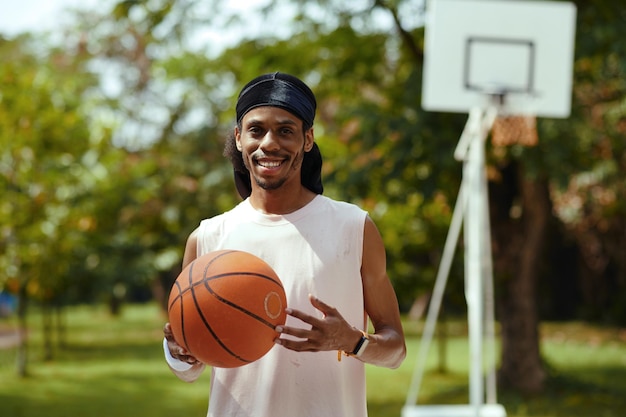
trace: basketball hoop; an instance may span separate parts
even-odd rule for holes
[[[491,133],[492,145],[499,147],[510,146],[516,144],[529,147],[537,145],[538,139],[536,124],[536,117],[533,115],[499,115],[494,122]]]
[[[576,7],[572,2],[556,1],[429,0],[427,8],[429,16],[426,23],[422,99],[423,110],[468,113],[469,117],[454,153],[454,158],[463,162],[463,178],[436,278],[413,375],[401,417],[506,417],[506,410],[497,402],[493,286],[485,142],[490,134],[496,152],[512,145],[533,146],[538,142],[536,117],[566,118],[570,115],[576,14]],[[450,268],[462,227],[463,231],[465,266],[465,292],[468,310],[469,368],[469,403],[458,405],[418,405],[419,392],[426,367],[428,352]]]
[[[522,92],[513,92],[505,88],[496,89],[492,91],[486,91],[486,96],[490,104],[498,110],[495,118],[491,127],[491,136],[492,144],[497,147],[503,147],[518,144],[524,146],[535,146],[538,141],[538,136],[536,122],[536,114],[533,107],[533,103],[536,98],[530,91]]]

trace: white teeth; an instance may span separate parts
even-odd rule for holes
[[[258,161],[259,165],[268,168],[273,168],[277,167],[281,165],[281,162],[275,161]]]

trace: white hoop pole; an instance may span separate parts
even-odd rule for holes
[[[411,384],[402,415],[409,415],[418,409],[434,411],[435,415],[448,415],[445,406],[416,407],[418,396],[426,364],[427,356],[433,335],[455,248],[460,234],[461,226],[465,226],[465,291],[468,308],[468,333],[470,349],[470,376],[469,387],[470,405],[463,408],[473,416],[479,417],[485,409],[485,382],[482,375],[484,366],[483,349],[484,336],[493,337],[493,324],[482,322],[489,318],[493,319],[493,283],[488,281],[493,279],[492,270],[487,181],[485,169],[485,141],[492,127],[498,112],[496,106],[491,106],[484,110],[480,108],[472,109],[454,154],[456,159],[464,161],[462,181],[445,245],[428,311],[427,317]],[[487,379],[489,401],[495,401],[495,373]],[[506,416],[503,408],[496,404],[491,404],[498,415]],[[495,358],[490,356],[491,364],[495,372]]]
[[[485,346],[486,364],[487,366],[485,379],[486,391],[486,404],[497,404],[497,387],[496,370],[497,364],[495,330],[495,315],[493,273],[493,265],[491,253],[491,232],[489,215],[488,194],[483,195],[485,211],[482,218],[486,238],[483,244],[485,249],[485,256],[483,276],[484,314]],[[483,169],[483,182],[487,188],[487,182],[486,171]]]
[[[464,165],[463,175],[468,179],[468,201],[465,216],[465,244],[466,298],[468,309],[468,326],[470,353],[470,375],[469,392],[470,404],[476,409],[476,416],[479,416],[480,408],[485,402],[483,371],[484,360],[483,356],[484,290],[483,281],[488,278],[484,275],[490,254],[487,245],[489,238],[486,233],[485,215],[488,211],[487,200],[488,192],[485,172],[485,140],[497,115],[497,109],[489,107],[485,112],[478,129],[469,146],[468,157]]]
[[[428,353],[436,325],[436,321],[439,313],[442,300],[455,250],[459,237],[466,204],[466,194],[464,191],[464,183],[462,182],[453,213],[437,275],[433,292],[429,304],[428,312],[417,358],[414,368],[413,377],[405,405],[416,405],[423,375],[425,370]]]

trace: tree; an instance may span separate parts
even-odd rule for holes
[[[625,106],[626,88],[626,49],[621,41],[626,34],[626,28],[623,23],[623,5],[618,1],[604,0],[592,4],[577,1],[579,17],[574,98],[576,105],[576,115],[566,128],[571,137],[577,138],[580,168],[576,174],[567,179],[556,198],[556,209],[566,222],[567,231],[573,237],[580,255],[578,282],[583,309],[577,313],[586,318],[615,323],[624,323],[626,319],[626,295],[624,291],[626,280],[626,253],[624,249],[626,233],[625,215],[626,171],[625,149],[626,145],[626,110]]]
[[[503,350],[500,374],[501,382],[527,393],[540,392],[547,375],[540,357],[538,327],[540,308],[538,297],[547,287],[539,288],[540,279],[553,277],[554,294],[592,294],[612,281],[619,290],[602,300],[603,305],[612,298],[624,297],[623,267],[623,251],[610,250],[623,243],[623,208],[617,196],[623,191],[623,167],[624,131],[614,128],[624,116],[622,102],[624,95],[624,59],[620,58],[619,41],[624,35],[619,15],[610,12],[619,8],[617,2],[607,1],[591,4],[579,2],[575,66],[573,113],[569,121],[541,120],[539,126],[540,145],[533,149],[514,147],[506,152],[507,157],[499,161],[499,181],[493,182],[492,208],[494,213],[495,254],[496,266],[503,281],[500,309],[502,318]],[[590,265],[603,265],[593,276],[594,281],[585,291],[576,285],[577,278],[583,280]],[[580,269],[570,266],[572,254],[576,260],[576,251],[563,256],[567,240],[574,238],[580,254]],[[612,278],[606,267],[609,263],[615,267],[617,277]],[[603,173],[590,183],[580,181],[599,172]],[[607,198],[598,199],[588,192],[592,189]],[[599,255],[604,261],[589,263]],[[577,210],[577,198],[585,209]],[[600,108],[605,116],[598,118]],[[602,242],[599,248],[591,242]],[[566,301],[571,305],[576,298]],[[619,301],[610,305],[621,305]]]
[[[360,203],[368,209],[382,229],[390,260],[390,272],[403,306],[431,287],[461,175],[459,164],[451,157],[465,120],[464,116],[420,111],[423,29],[411,17],[411,1],[349,3],[334,1],[273,2],[253,16],[262,22],[297,22],[286,33],[273,30],[246,38],[246,21],[217,1],[201,7],[195,2],[156,1],[122,1],[114,9],[114,21],[104,18],[90,26],[89,41],[103,59],[113,60],[126,69],[118,96],[111,98],[123,125],[141,127],[118,129],[128,137],[122,141],[146,167],[144,180],[128,183],[143,190],[123,205],[133,218],[145,220],[145,227],[133,220],[132,235],[151,247],[145,266],[174,250],[172,240],[181,240],[189,228],[180,224],[223,209],[235,200],[228,178],[230,166],[219,158],[219,142],[231,128],[235,88],[261,72],[280,70],[300,75],[314,87],[319,99],[317,138],[325,157],[326,190],[331,195]],[[623,236],[623,149],[623,48],[618,41],[623,36],[617,0],[604,0],[592,6],[580,1],[574,111],[570,121],[540,120],[539,125],[540,144],[534,148],[490,148],[489,161],[495,266],[503,340],[501,381],[523,392],[541,391],[545,378],[538,335],[539,313],[559,307],[549,301],[537,304],[537,294],[551,294],[560,282],[571,282],[561,265],[552,263],[547,254],[564,253],[569,238],[587,245],[589,235],[600,245],[583,246],[582,259],[595,277],[619,289],[598,300],[612,299],[616,318],[625,293],[623,253],[619,239]],[[235,27],[245,35],[222,51],[188,42],[199,23],[226,31]],[[585,202],[573,214],[569,204],[576,199]],[[191,123],[198,110],[205,116],[201,123]],[[135,140],[147,131],[152,132],[149,141]],[[457,290],[450,293],[462,294],[462,283],[456,280]],[[205,203],[205,213],[191,208]],[[600,304],[596,299],[585,302],[589,306]],[[281,19],[275,17],[276,8],[281,8]]]
[[[83,190],[81,179],[90,172],[83,159],[90,140],[87,118],[80,99],[83,92],[95,81],[82,67],[81,56],[68,54],[64,51],[52,49],[42,52],[36,45],[36,39],[25,36],[10,40],[0,40],[0,52],[4,63],[0,68],[3,89],[0,99],[0,180],[2,195],[0,229],[2,234],[0,264],[6,273],[0,277],[0,286],[14,289],[18,296],[18,311],[22,344],[19,349],[18,370],[20,375],[26,375],[26,312],[29,298],[40,300],[44,305],[52,304],[63,291],[63,279],[69,267],[72,249],[80,240],[74,220],[77,207],[72,204]],[[46,357],[51,355],[49,348]]]

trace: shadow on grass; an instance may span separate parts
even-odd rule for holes
[[[150,359],[163,358],[163,352],[160,343],[155,343],[154,340],[140,341],[129,341],[113,341],[106,343],[100,343],[96,344],[88,343],[75,343],[69,344],[59,351],[59,360],[66,361],[70,360],[77,361],[106,360],[106,358],[114,358],[116,361],[124,358],[137,358]]]
[[[498,390],[498,402],[504,406],[508,417],[540,416],[545,417],[623,417],[626,412],[626,367],[594,367],[571,368],[566,371],[551,371],[544,392],[540,395],[525,397],[511,391]],[[444,374],[430,373],[425,383],[425,389],[429,393],[420,397],[419,404],[438,405],[467,404],[469,400],[467,377],[459,374]],[[403,403],[391,401],[369,401],[368,406],[371,416],[400,416]]]
[[[153,340],[119,344],[72,344],[59,354],[59,359],[50,363],[34,363],[31,367],[31,375],[26,378],[13,377],[11,381],[0,381],[0,415],[10,417],[33,417],[37,416],[56,417],[76,416],[85,417],[136,417],[140,416],[163,417],[177,415],[205,415],[209,382],[206,374],[196,384],[187,384],[180,381],[170,372],[162,358],[161,345]]]
[[[401,416],[401,411],[404,403],[384,402],[374,402],[370,401],[368,404],[368,413],[370,417],[377,416],[383,417],[384,416],[397,416],[397,417]]]
[[[566,371],[551,372],[544,391],[541,395],[530,397],[524,397],[504,390],[500,395],[501,401],[506,407],[509,414],[522,416],[531,415],[562,417],[623,417],[626,410],[626,368],[606,367],[594,367],[586,368],[582,367]]]
[[[0,402],[2,406],[2,415],[7,417],[30,416],[60,417],[67,416],[96,417],[106,417],[110,416],[123,417],[149,416],[162,417],[177,415],[203,415],[206,411],[206,394],[191,395],[190,392],[174,389],[168,384],[164,384],[163,377],[145,378],[114,371],[108,376],[101,375],[96,378],[85,378],[80,375],[73,377],[60,375],[54,385],[42,391],[31,383],[25,382],[21,383],[22,392],[12,392],[7,395],[0,394]],[[204,391],[208,393],[208,385]]]
[[[509,417],[535,416],[564,417],[623,417],[626,410],[626,368],[603,367],[573,369],[566,372],[552,372],[548,379],[543,393],[533,396],[523,396],[509,390],[499,390],[498,402],[504,406]],[[427,398],[428,404],[462,404],[468,402],[468,387],[466,383],[461,386],[444,388]]]

